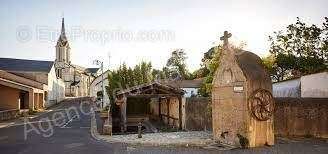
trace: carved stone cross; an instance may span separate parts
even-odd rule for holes
[[[223,43],[224,46],[228,45],[228,39],[233,35],[230,33],[227,32],[229,31],[224,31],[224,34],[221,38],[220,36],[220,40],[223,40],[224,44]]]

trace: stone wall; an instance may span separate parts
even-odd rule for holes
[[[0,121],[3,121],[13,119],[18,117],[20,113],[18,112],[21,110],[17,109],[10,109],[12,110],[8,110],[0,111]]]
[[[191,98],[186,98],[185,109],[185,124],[184,129],[187,130],[191,131],[192,130],[202,130],[200,131],[207,130],[212,130],[212,116],[211,109],[210,98],[204,97],[189,97]]]
[[[276,104],[276,109],[274,117],[274,121],[275,135],[284,136],[298,136],[317,137],[328,138],[328,98],[275,98]]]

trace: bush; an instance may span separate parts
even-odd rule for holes
[[[37,113],[37,111],[30,109],[29,108],[28,114],[31,115],[35,115],[33,114]]]
[[[249,140],[245,137],[239,134],[237,134],[238,139],[239,137],[239,142],[241,146],[241,147],[245,149],[246,148],[248,148],[249,144]]]

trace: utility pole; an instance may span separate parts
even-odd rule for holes
[[[104,89],[104,82],[103,79],[104,81],[104,77],[103,74],[104,76],[103,67],[103,62],[101,62],[102,78],[102,109],[104,106],[104,94],[105,96]]]
[[[94,64],[99,65],[100,65],[102,73],[101,76],[102,81],[100,82],[102,82],[101,86],[102,90],[102,99],[101,108],[105,107],[104,106],[104,94],[105,96],[104,87],[104,82],[103,81],[104,79],[103,74],[104,76],[103,67],[103,62],[99,60],[94,60]]]
[[[111,54],[109,50],[108,55],[108,66],[107,70],[110,70],[110,64]],[[111,99],[110,98],[108,99],[109,103],[108,106],[109,104],[109,112],[111,109]]]

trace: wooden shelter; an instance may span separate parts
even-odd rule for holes
[[[119,106],[120,114],[120,123],[121,131],[125,132],[127,129],[127,111],[128,99],[131,98],[147,98],[149,99],[154,98],[159,101],[149,101],[149,103],[157,103],[157,109],[156,113],[161,121],[165,117],[168,124],[173,120],[173,121],[178,120],[179,124],[178,125],[181,130],[182,124],[182,99],[184,92],[183,90],[179,89],[166,85],[157,82],[153,82],[148,84],[144,84],[133,87],[119,91],[116,94],[115,104]],[[178,100],[178,117],[174,117],[170,116],[170,110],[174,110],[170,106],[174,101],[172,100]],[[163,105],[164,105],[166,109],[166,113],[163,113]],[[162,100],[167,100],[164,102],[160,100]]]
[[[263,67],[261,59],[256,55],[250,52],[233,48],[228,43],[228,38],[232,35],[225,31],[225,35],[221,38],[224,42],[223,49],[221,53],[219,67],[216,72],[213,80],[212,99],[213,134],[215,139],[230,145],[239,146],[244,143],[248,145],[241,145],[253,147],[265,145],[274,145],[273,119],[274,101],[272,95],[272,85],[270,77]]]

